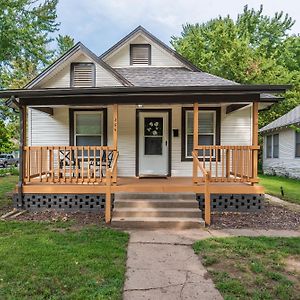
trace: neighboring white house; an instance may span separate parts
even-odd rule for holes
[[[264,173],[290,177],[293,178],[300,178],[300,131],[297,130],[297,126],[300,130],[300,105],[289,112],[261,129],[260,130],[263,136],[263,169]]]

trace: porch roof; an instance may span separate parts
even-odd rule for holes
[[[139,86],[121,87],[112,87],[74,88],[36,89],[24,89],[4,90],[0,91],[0,98],[12,98],[7,103],[12,102],[12,99],[17,99],[20,105],[49,105],[104,104],[116,103],[121,104],[126,104],[131,103],[135,104],[144,103],[192,103],[199,97],[199,103],[222,102],[250,102],[254,101],[265,102],[274,102],[279,100],[279,98],[271,95],[264,95],[264,93],[272,94],[283,93],[292,86],[289,85],[217,85],[195,86],[175,86],[143,87]]]

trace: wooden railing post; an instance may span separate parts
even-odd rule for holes
[[[252,113],[252,145],[254,146],[258,146],[258,102],[253,102]],[[252,170],[252,177],[253,179],[257,179],[258,171],[258,151],[257,149],[253,149]]]
[[[209,174],[206,174],[205,179],[205,194],[204,192],[205,200],[204,198],[205,203],[205,207],[204,216],[206,226],[211,224],[211,209],[209,185]]]
[[[226,149],[226,177],[227,179],[230,178],[230,149]]]
[[[112,175],[110,171],[111,170],[107,170],[106,177],[106,191],[105,208],[105,221],[106,223],[110,223],[111,221],[111,175]]]
[[[114,151],[118,151],[118,106],[119,105],[115,104],[113,106],[113,145]],[[113,183],[116,183],[117,181],[117,166],[115,166],[113,173]]]
[[[194,102],[193,119],[193,150],[197,150],[196,149],[198,146],[198,125],[199,119],[198,121],[199,116],[198,114],[199,108],[198,101],[196,101]],[[197,183],[198,172],[198,168],[197,163],[195,158],[193,158],[193,182],[196,183]],[[197,152],[198,154],[198,149]]]

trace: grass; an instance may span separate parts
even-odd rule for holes
[[[265,175],[260,174],[259,176],[260,180],[260,184],[264,186],[267,193],[272,195],[277,196],[287,201],[295,203],[300,204],[300,180],[292,179],[284,177]],[[281,195],[281,187],[283,188],[284,196]]]
[[[284,238],[262,237],[235,237],[231,238],[217,238],[199,241],[194,244],[194,249],[196,253],[200,255],[203,263],[207,268],[216,286],[226,300],[243,299],[247,300],[270,299],[290,300],[299,299],[300,291],[300,270],[292,270],[288,268],[287,263],[289,259],[296,259],[298,262],[300,258],[300,238]]]
[[[8,196],[7,198],[7,193],[11,193],[13,190],[18,180],[18,176],[7,176],[3,177],[0,177],[0,208],[9,204],[11,200]]]
[[[128,240],[128,234],[96,226],[76,230],[61,224],[23,222],[0,222],[0,299],[121,299],[122,291],[125,275],[126,252]]]

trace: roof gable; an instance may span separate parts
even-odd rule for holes
[[[65,68],[72,62],[87,62],[91,61],[95,63],[97,67],[103,70],[107,76],[113,77],[112,78],[113,85],[117,85],[130,86],[131,84],[130,82],[108,65],[96,55],[81,43],[80,42],[75,45],[68,51],[49,66],[43,71],[35,78],[24,87],[27,88],[35,88],[40,87],[49,81],[51,86],[51,81],[55,81],[54,77],[58,76],[55,80],[60,80],[69,73],[69,68]],[[63,87],[59,85],[64,84],[62,81],[62,83],[58,83],[58,87]]]
[[[200,71],[199,69],[175,51],[161,41],[141,26],[139,26],[131,32],[117,43],[101,55],[100,58],[102,59],[113,67],[118,67],[116,61],[121,61],[123,56],[124,58],[126,54],[127,63],[123,61],[119,67],[129,66],[129,46],[131,43],[134,44],[149,43],[157,54],[157,57],[162,56],[165,61],[166,66],[183,67],[187,68],[193,71]],[[153,64],[157,66],[162,66],[159,62],[155,63],[155,53],[153,53],[154,60]]]

